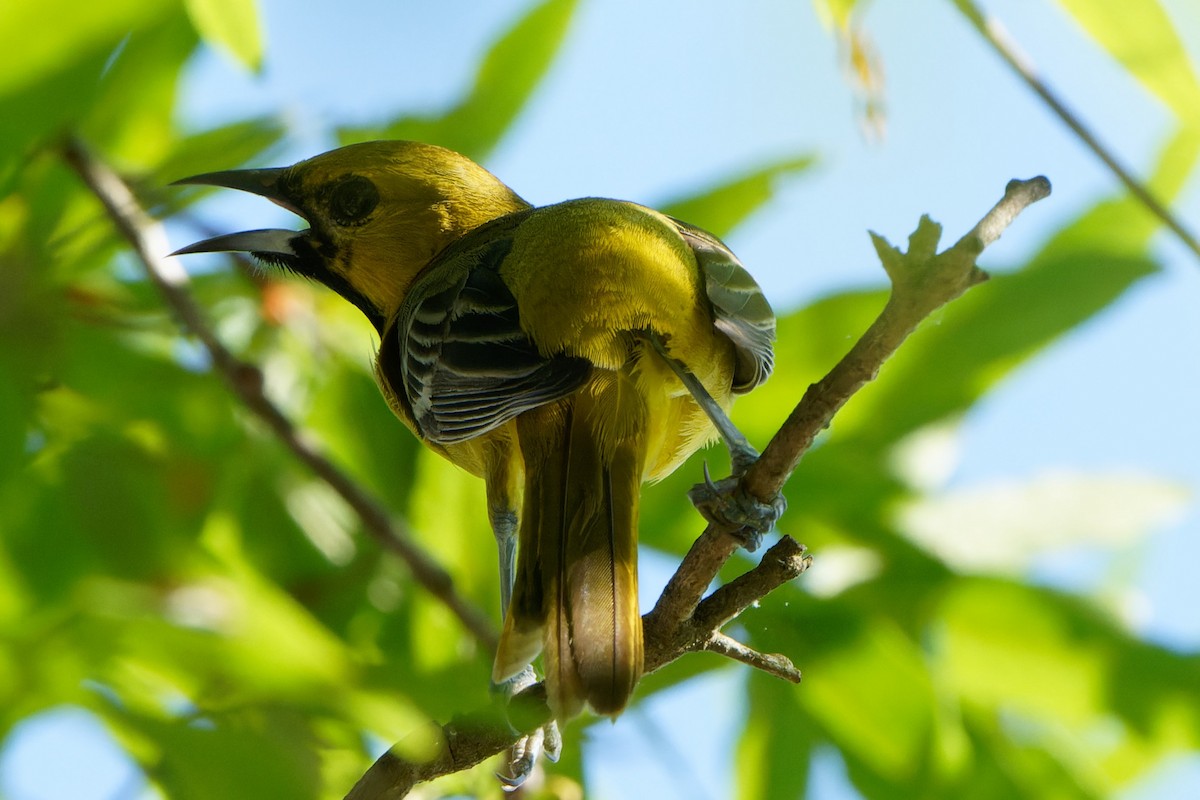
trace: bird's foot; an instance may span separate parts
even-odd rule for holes
[[[786,509],[786,500],[782,494],[777,494],[768,502],[762,502],[745,492],[740,483],[740,477],[746,467],[738,463],[739,459],[735,453],[734,460],[735,466],[734,475],[714,482],[705,463],[704,468],[704,482],[694,486],[688,493],[689,498],[700,513],[707,521],[728,531],[737,538],[748,551],[754,552],[761,543],[763,535],[773,528]],[[755,456],[747,463],[753,463]]]
[[[555,721],[550,722],[534,731],[521,737],[508,751],[507,774],[495,773],[505,791],[513,791],[522,785],[532,773],[539,758],[543,755],[552,762],[557,762],[561,753],[562,743],[561,734]],[[507,700],[538,681],[531,665],[527,666],[514,677],[498,685],[493,685],[493,691]]]

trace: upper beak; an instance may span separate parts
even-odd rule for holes
[[[239,252],[266,253],[290,256],[298,255],[292,243],[306,233],[281,229],[263,229],[222,235],[210,238],[176,250],[171,255],[179,255],[206,252]],[[208,185],[241,190],[264,197],[302,217],[305,213],[289,201],[283,192],[280,183],[286,168],[269,168],[225,171],[206,173],[174,181],[172,185]]]

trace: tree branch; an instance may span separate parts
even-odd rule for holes
[[[1021,55],[999,23],[987,17],[973,0],[954,0],[955,4],[976,30],[1001,58],[1047,105],[1104,164],[1148,210],[1159,219],[1200,259],[1200,242],[1167,207],[1162,204],[1141,181],[1137,179],[1091,131],[1077,114],[1065,105],[1037,74],[1028,59]]]
[[[1050,183],[1044,178],[1010,182],[1001,201],[966,235],[942,254],[936,252],[941,227],[923,217],[905,255],[874,234],[875,246],[892,283],[892,293],[881,315],[849,352],[823,380],[811,386],[758,461],[742,478],[741,488],[764,502],[779,491],[817,434],[854,393],[875,376],[884,362],[927,315],[988,277],[974,264],[978,256],[1028,205],[1049,195]],[[732,533],[711,523],[694,543],[651,612],[643,617],[645,673],[653,672],[689,652],[708,650],[793,682],[800,681],[800,671],[784,656],[758,653],[718,630],[751,604],[803,572],[812,564],[802,545],[786,535],[770,548],[756,567],[701,600],[712,579],[741,543]],[[505,719],[494,720],[495,708],[460,717],[436,730],[443,745],[432,758],[422,761],[401,757],[403,742],[381,756],[347,796],[346,800],[393,800],[404,797],[417,783],[473,766],[511,746],[522,735],[546,723],[550,716],[541,682],[513,697]]]
[[[411,535],[392,519],[386,508],[322,454],[306,432],[300,430],[264,393],[262,372],[256,366],[240,360],[220,342],[188,289],[189,279],[179,263],[162,257],[168,248],[162,227],[143,210],[129,186],[109,167],[91,154],[78,139],[68,139],[63,148],[64,158],[102,205],[124,239],[130,244],[146,272],[176,316],[185,332],[200,341],[215,368],[241,402],[302,462],[336,491],[359,516],[366,531],[380,544],[401,557],[418,583],[448,607],[480,644],[493,651],[497,641],[496,631],[486,616],[456,591],[452,577],[413,541]]]

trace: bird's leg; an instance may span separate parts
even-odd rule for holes
[[[699,380],[686,366],[669,354],[661,335],[651,331],[647,337],[655,351],[673,371],[714,425],[729,451],[731,460],[731,477],[713,482],[705,464],[704,471],[704,482],[693,487],[689,492],[689,497],[699,512],[710,522],[734,531],[748,550],[753,551],[758,547],[764,534],[772,529],[786,508],[786,501],[780,493],[766,503],[748,495],[740,486],[740,479],[760,455],[749,442]]]
[[[649,338],[654,348],[681,381],[697,403],[713,423],[730,453],[732,475],[740,476],[759,458],[759,453],[749,442],[699,380],[680,362],[668,353],[661,337],[655,333],[651,333]]]
[[[518,519],[516,511],[507,509],[488,514],[497,544],[502,616],[507,614],[512,595],[515,578],[515,571]]]
[[[557,761],[561,752],[562,740],[556,722],[552,721],[547,725],[520,739],[510,748],[508,768],[510,774],[496,774],[507,792],[520,786],[532,772],[540,755],[544,753],[549,760]],[[507,615],[514,587],[518,518],[515,511],[506,508],[489,513],[498,551],[502,615]],[[508,700],[538,680],[531,664],[516,675],[500,684],[492,684],[492,691],[499,694]]]

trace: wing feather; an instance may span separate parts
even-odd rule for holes
[[[774,357],[775,321],[774,313],[758,285],[729,248],[715,236],[702,229],[672,218],[673,222],[694,253],[705,278],[706,293],[715,311],[715,326],[734,343],[737,360],[732,390],[738,394],[746,393],[766,380],[773,368]]]
[[[519,212],[476,229],[439,256],[418,277],[393,322],[386,331],[379,361],[381,374],[403,398],[418,430],[426,439],[443,445],[463,441],[497,428],[523,412],[564,397],[580,386],[591,371],[590,361],[562,354],[544,355],[521,327],[520,309],[498,270],[511,248],[513,231],[528,212]]]

